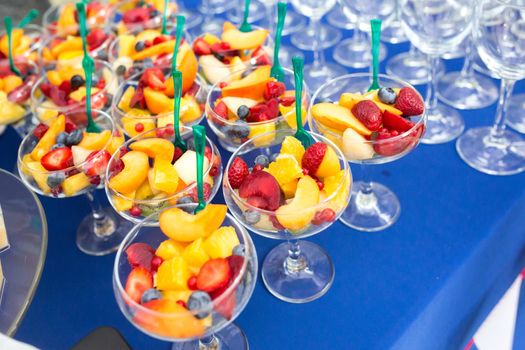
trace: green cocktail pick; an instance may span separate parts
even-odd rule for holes
[[[185,20],[186,20],[185,16],[179,15],[178,17],[177,15],[176,34],[176,39],[173,53],[172,62],[172,74],[176,69],[176,65],[177,57],[182,37],[183,29],[185,24]]]
[[[303,145],[306,148],[315,143],[309,133],[305,131],[303,126],[302,119],[302,97],[303,77],[303,73],[304,61],[301,57],[295,56],[292,60],[294,72],[295,86],[295,103],[296,113],[297,131],[295,135],[294,135]]]
[[[381,35],[381,19],[371,19],[372,45],[372,83],[368,89],[368,91],[376,90],[380,88],[378,76],[379,64],[380,37]]]
[[[194,141],[197,163],[197,182],[198,200],[198,204],[193,213],[196,214],[205,208],[206,204],[204,197],[204,190],[203,169],[206,138],[205,129],[202,125],[194,125],[193,128],[193,133]]]
[[[180,132],[180,107],[182,84],[182,72],[175,70],[172,74],[173,81],[174,87],[174,109],[173,113],[174,119],[174,129],[175,133],[174,146],[180,148],[184,153],[187,149],[187,145],[181,137]]]
[[[168,0],[164,0],[164,6],[162,20],[162,30],[161,32],[163,35],[167,34],[167,27],[166,29],[167,21],[167,14]]]
[[[277,27],[275,35],[275,41],[274,52],[273,65],[271,71],[271,76],[275,78],[278,82],[283,82],[285,73],[283,68],[279,63],[279,53],[281,41],[282,32],[284,25],[286,14],[286,9],[287,5],[283,2],[278,2],[278,14]]]
[[[14,63],[13,55],[12,50],[12,19],[10,16],[6,16],[4,19],[5,28],[8,39],[8,58],[9,62],[10,70],[18,76],[20,77],[22,76],[20,72],[16,67]]]
[[[252,31],[252,27],[251,26],[248,22],[249,13],[250,5],[250,0],[245,0],[245,5],[244,10],[243,21],[239,29],[242,32],[248,32]]]
[[[81,33],[83,51],[84,55],[82,61],[82,66],[84,70],[85,75],[86,87],[86,106],[87,122],[86,131],[92,133],[100,133],[101,130],[92,117],[91,102],[92,75],[94,68],[94,63],[92,59],[89,55],[87,48],[86,37],[86,16],[85,7],[84,3],[81,2],[76,4],[77,11],[80,24],[80,35]]]
[[[39,11],[35,9],[31,9],[28,13],[19,23],[17,27],[19,28],[23,28],[28,24],[34,20],[39,15]]]

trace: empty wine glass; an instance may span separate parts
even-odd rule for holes
[[[440,57],[452,47],[459,45],[471,31],[475,0],[402,0],[400,4],[401,8],[401,18],[407,37],[421,51],[429,56],[430,68],[430,75],[427,89],[426,108],[428,118],[426,132],[422,139],[422,143],[435,144],[451,141],[460,135],[464,129],[464,122],[458,111],[437,101],[437,90],[438,84],[437,73]]]
[[[428,82],[430,69],[427,57],[413,45],[411,43],[410,46],[409,51],[396,55],[387,61],[386,70],[388,74],[396,77],[414,85],[424,84]],[[438,69],[438,75],[442,74],[444,70],[443,62],[440,59]]]
[[[512,97],[509,103],[507,119],[506,120],[506,124],[521,133],[525,133],[525,119],[524,115],[525,111],[525,94],[520,94]]]
[[[403,30],[400,19],[400,13],[399,0],[395,0],[395,13],[394,18],[390,25],[383,30],[381,34],[381,41],[393,44],[397,44],[402,43],[408,41]]]
[[[329,24],[337,28],[348,30],[355,29],[355,25],[358,19],[356,14],[349,10],[343,12],[343,7],[340,0],[336,5],[330,12],[327,16],[327,20]]]
[[[223,20],[215,16],[216,15],[224,12],[236,5],[236,3],[232,1],[224,0],[202,0],[201,6],[199,7],[199,11],[204,15],[203,24],[201,27],[201,32],[216,34],[220,34],[223,28]]]
[[[325,49],[334,45],[341,39],[342,35],[340,31],[332,27],[323,25],[320,22],[322,17],[335,6],[337,0],[328,0],[324,1],[312,0],[291,0],[292,4],[298,13],[309,18],[310,22],[306,30],[294,34],[291,38],[292,44],[303,50],[317,51],[315,50]]]
[[[480,57],[490,70],[496,73],[501,79],[500,96],[495,121],[492,127],[480,127],[471,129],[459,138],[456,144],[456,148],[461,158],[470,166],[482,172],[493,175],[510,175],[525,171],[525,140],[518,134],[505,128],[505,119],[509,114],[508,105],[516,81],[525,78],[525,2],[521,0],[480,0],[476,6],[473,30],[473,34]]]
[[[496,84],[489,78],[474,71],[474,44],[472,39],[468,37],[467,42],[465,60],[461,71],[451,72],[443,75],[439,81],[438,88],[438,96],[440,100],[458,109],[480,109],[488,106],[494,103],[498,98],[498,90]]]
[[[309,87],[314,91],[328,80],[330,80],[338,76],[346,73],[344,69],[336,64],[326,62],[325,57],[321,43],[323,42],[320,20],[335,4],[337,0],[330,0],[323,2],[317,2],[317,0],[291,0],[292,3],[295,8],[306,16],[310,18],[311,28],[315,34],[312,41],[313,44],[314,58],[312,63],[304,67],[304,79]],[[306,37],[305,33],[298,33],[296,37]],[[292,38],[292,42],[294,42],[295,34]]]
[[[334,51],[333,57],[339,64],[355,68],[364,68],[370,66],[372,61],[371,48],[371,43],[368,37],[365,33],[370,31],[370,20],[374,18],[380,18],[382,21],[383,28],[387,28],[394,17],[395,0],[388,0],[384,1],[374,0],[341,0],[343,7],[343,11],[347,12],[349,11],[355,13],[358,17],[358,21],[352,38],[347,39],[338,44]],[[381,44],[379,60],[382,61],[386,56],[387,51],[386,46]]]

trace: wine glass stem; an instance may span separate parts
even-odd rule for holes
[[[212,333],[212,335],[202,338],[199,341],[199,345],[198,350],[217,350],[220,348],[220,344],[218,338],[216,338]]]
[[[321,29],[320,18],[312,17],[310,20],[310,25],[311,31],[312,29],[314,33],[313,44],[313,67],[316,67],[316,69],[323,68],[325,63],[325,58],[324,53],[321,47]]]
[[[501,79],[500,94],[497,109],[496,115],[495,122],[492,128],[491,136],[492,141],[496,141],[502,137],[505,130],[505,121],[508,104],[509,100],[510,100],[515,83],[515,80],[512,80],[503,78]]]
[[[86,197],[91,208],[93,220],[93,231],[98,237],[103,238],[109,236],[114,232],[115,228],[115,224],[112,219],[107,216],[103,210],[101,205],[93,190],[86,192]]]
[[[366,36],[364,32],[360,29],[360,20],[359,17],[355,26],[354,33],[352,39],[354,43],[354,44],[357,48],[360,44],[361,45],[365,44]]]
[[[429,74],[429,78],[427,87],[426,106],[428,115],[435,115],[434,111],[436,110],[438,105],[437,90],[438,81],[437,78],[437,74],[439,63],[439,56],[435,55],[429,55],[428,60],[429,58],[429,67],[430,69]]]
[[[285,268],[288,274],[294,274],[301,271],[305,270],[307,267],[307,263],[301,253],[300,245],[298,240],[289,240],[288,243],[289,246],[288,251],[288,256],[285,262]]]
[[[467,44],[466,43],[465,53],[466,53],[463,66],[461,72],[461,76],[465,79],[467,79],[473,77],[474,71],[474,60],[473,39],[469,37]]]

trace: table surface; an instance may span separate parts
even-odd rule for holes
[[[525,264],[525,237],[522,230],[525,225],[525,174],[506,177],[487,176],[469,167],[457,156],[454,141],[446,144],[432,146],[422,145],[406,157],[390,164],[372,167],[373,178],[396,191],[402,205],[401,217],[393,227],[377,233],[364,233],[353,230],[339,223],[311,239],[325,248],[333,258],[336,272],[334,284],[325,296],[310,303],[298,305],[285,303],[273,297],[264,287],[260,278],[250,302],[236,322],[246,333],[252,349],[385,349],[451,349],[464,347],[476,329]],[[27,315],[15,337],[44,349],[67,349],[98,326],[112,326],[119,330],[134,349],[169,349],[169,344],[152,339],[135,329],[119,311],[112,292],[111,277],[114,255],[95,257],[84,255],[76,248],[74,240],[77,225],[90,209],[83,198],[61,199],[42,198],[48,221],[50,234],[47,260],[40,285]],[[14,168],[19,140],[14,130],[9,129],[0,139],[1,150],[0,167],[10,170]],[[492,123],[495,112],[494,105],[486,109],[462,112],[468,128]],[[253,235],[260,261],[278,242]],[[408,50],[408,44],[388,45],[389,56]],[[447,70],[460,70],[462,60],[446,61]],[[356,180],[360,177],[359,168],[352,167]],[[523,84],[517,84],[516,93],[525,91]],[[223,203],[222,193],[214,201]],[[331,61],[332,50],[328,49],[326,55]],[[222,159],[227,160],[230,154],[224,151]],[[421,93],[425,94],[425,87],[417,86]],[[311,53],[306,53],[307,63],[312,57]],[[351,32],[345,31],[344,36],[349,37]]]

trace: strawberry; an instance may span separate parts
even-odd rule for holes
[[[146,269],[149,271],[152,265],[152,261],[155,255],[155,251],[152,247],[145,243],[133,243],[126,249],[126,253],[128,260],[128,262],[132,268],[136,268],[141,267]]]
[[[67,105],[67,93],[63,91],[63,90],[56,86],[51,86],[50,91],[50,97],[55,104],[62,107]]]
[[[270,119],[274,119],[278,117],[279,113],[279,103],[277,99],[273,98],[274,99],[268,100],[266,104],[268,108],[267,115],[268,115]]]
[[[414,123],[407,119],[397,115],[385,110],[383,117],[383,126],[391,131],[395,130],[401,133],[405,132],[411,129],[414,125]]]
[[[374,142],[373,147],[376,153],[385,157],[397,155],[405,150],[407,146],[407,141],[409,141],[409,138],[404,138],[392,141],[384,141],[399,135],[399,132],[395,130],[393,131],[388,131],[387,129],[383,129],[376,133],[372,138],[377,142]]]
[[[126,282],[125,289],[126,292],[131,299],[137,303],[140,303],[141,298],[145,291],[149,289],[153,288],[153,279],[152,275],[146,268],[142,267],[135,267],[130,273]]]
[[[270,57],[266,52],[262,46],[253,51],[252,58],[255,58],[256,62],[255,65],[271,65],[272,63]]]
[[[214,108],[214,112],[219,116],[224,119],[228,119],[228,109],[226,104],[222,101],[220,101]]]
[[[266,201],[266,207],[260,209],[275,210],[280,206],[281,198],[281,191],[278,182],[272,175],[265,171],[256,171],[246,176],[239,188],[239,197],[246,199],[250,197],[260,197]],[[261,201],[258,205],[262,205]]]
[[[50,151],[42,157],[41,162],[42,166],[47,170],[53,171],[65,169],[73,165],[73,157],[71,149],[67,147],[61,147]]]
[[[35,128],[32,133],[33,133],[34,137],[35,135],[38,139],[42,138],[49,128],[46,124],[40,123]]]
[[[144,72],[141,78],[141,81],[146,85],[151,88],[155,90],[163,90],[166,88],[164,79],[164,75],[160,69],[158,68],[149,68],[144,71]]]
[[[97,49],[99,47],[105,42],[107,38],[107,35],[102,28],[94,28],[89,31],[89,32],[86,37],[86,41],[90,51],[93,50]]]
[[[327,149],[327,145],[321,142],[316,142],[306,149],[302,159],[302,167],[307,170],[308,174],[315,174],[319,167],[323,159]]]
[[[266,85],[265,90],[263,96],[265,100],[269,100],[271,99],[280,97],[286,91],[286,87],[284,83],[276,81],[269,81]]]
[[[268,118],[269,113],[266,113],[269,111],[269,107],[264,103],[260,103],[250,108],[250,112],[247,118],[246,117],[246,121],[250,123],[262,121],[260,116],[263,114],[266,114]]]
[[[87,162],[85,166],[85,171],[88,176],[93,176],[100,175],[104,173],[111,157],[110,153],[106,150],[99,151],[94,151],[90,153],[86,159]]]
[[[279,99],[279,103],[284,106],[287,107],[293,105],[295,102],[295,97],[293,96],[285,96],[280,98]]]
[[[199,56],[204,55],[210,55],[211,53],[211,46],[202,38],[197,38],[193,44],[193,50],[195,54]]]
[[[139,83],[139,84],[136,89],[135,92],[130,101],[130,107],[132,108],[136,108],[136,107],[144,109],[146,108],[146,103],[144,95],[144,89],[143,85]]]
[[[377,131],[381,127],[382,121],[382,114],[381,110],[373,101],[367,100],[363,100],[356,103],[352,109],[352,114],[368,128],[372,131]]]
[[[183,154],[184,153],[181,148],[177,147],[175,147],[173,158],[173,163],[179,159]]]
[[[46,98],[51,98],[51,94],[52,84],[47,82],[42,82],[40,86],[40,90],[44,96],[48,97]]]
[[[395,104],[395,108],[402,111],[404,117],[420,115],[424,113],[424,103],[418,93],[413,89],[409,87],[403,87],[399,92]]]
[[[203,188],[204,200],[207,201],[210,199],[211,193],[211,185],[208,183],[204,183]],[[197,187],[194,187],[191,191],[190,196],[191,196],[193,201],[197,203],[198,201],[198,191]]]
[[[150,11],[145,7],[138,7],[125,12],[122,18],[122,21],[126,24],[131,24],[144,22],[149,20],[150,16]]]
[[[231,166],[228,172],[228,180],[233,189],[238,189],[249,174],[249,169],[247,165],[242,158],[236,157],[233,161]]]
[[[230,281],[232,275],[232,271],[229,264],[228,260],[223,258],[209,259],[201,268],[197,276],[197,287],[198,289],[209,293],[214,291],[227,285]]]
[[[65,94],[69,94],[72,90],[71,88],[71,84],[70,80],[65,80],[58,86],[58,90],[59,89],[65,93]]]

